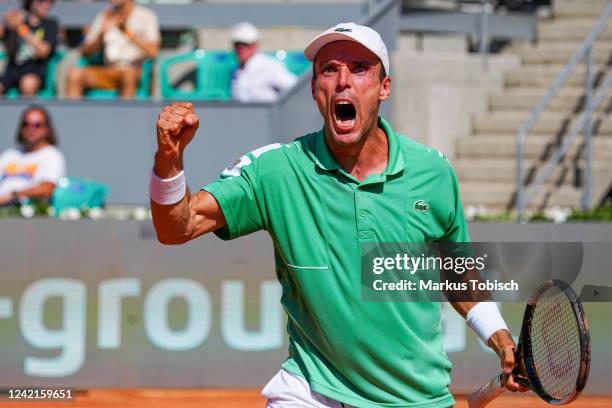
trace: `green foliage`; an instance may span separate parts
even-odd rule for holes
[[[553,220],[545,215],[545,214],[541,212],[537,212],[533,214],[532,214],[530,218],[529,217],[529,222],[552,222]]]
[[[477,222],[499,222],[514,221],[516,217],[510,212],[505,212],[507,213],[503,213],[491,215],[483,215],[477,214],[474,216],[472,221]]]
[[[49,214],[50,205],[45,201],[39,200],[28,200],[19,204],[0,207],[0,218],[8,218],[21,217],[25,218],[40,217],[47,217]]]
[[[5,207],[0,207],[0,218],[9,218],[20,217],[19,207],[15,206],[7,206]]]
[[[567,221],[589,221],[608,222],[612,222],[612,203],[607,203],[602,206],[588,210],[584,211],[578,210],[574,210],[568,217]]]
[[[569,214],[564,222],[612,222],[612,202],[607,202],[606,204],[586,211],[574,209]],[[484,215],[476,214],[471,221],[478,222],[516,222],[516,213],[508,212],[498,214],[488,214]],[[528,222],[554,222],[549,212],[543,212],[539,211],[528,216]]]

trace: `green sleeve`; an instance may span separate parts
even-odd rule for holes
[[[226,226],[215,231],[216,236],[224,240],[229,240],[249,234],[265,228],[264,209],[258,188],[258,182],[254,164],[240,168],[226,169],[217,180],[203,188],[214,196],[220,206],[226,220]]]

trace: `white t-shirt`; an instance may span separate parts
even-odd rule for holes
[[[105,63],[113,65],[128,65],[141,62],[146,58],[145,52],[135,44],[120,30],[115,25],[105,33],[103,38]],[[160,30],[156,14],[150,9],[137,5],[135,5],[126,22],[127,30],[132,32],[138,39],[144,42],[151,43],[160,41]],[[101,30],[106,10],[102,10],[96,17],[91,27],[88,37],[92,39],[98,36],[99,31]]]
[[[55,146],[49,145],[33,152],[23,152],[22,150],[12,148],[7,150],[0,154],[0,195],[9,194],[15,191],[21,191],[38,185],[43,182],[50,182],[55,183],[66,174],[66,168],[64,156]]]
[[[234,71],[231,85],[233,98],[243,102],[270,102],[276,100],[279,94],[283,91],[293,86],[297,82],[297,77],[287,70],[283,63],[265,54],[257,53],[250,58],[243,67]]]

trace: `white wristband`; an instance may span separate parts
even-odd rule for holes
[[[162,205],[172,205],[182,200],[185,195],[186,189],[186,182],[183,170],[177,175],[168,179],[162,179],[152,171],[150,181],[150,198],[155,202]]]
[[[499,311],[495,302],[479,302],[468,311],[466,318],[467,325],[472,328],[483,342],[487,344],[490,337],[499,330],[509,330],[504,320]]]

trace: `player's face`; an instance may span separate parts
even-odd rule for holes
[[[361,142],[366,134],[377,126],[379,104],[390,96],[390,78],[386,77],[381,80],[382,64],[376,55],[366,48],[357,43],[349,41],[335,41],[324,46],[315,57],[314,70],[315,75],[312,81],[312,94],[324,119],[326,135],[332,142],[342,145],[349,145]]]
[[[22,137],[25,147],[29,150],[43,141],[46,140],[48,130],[48,126],[44,114],[37,110],[30,110],[25,116],[22,126]]]

